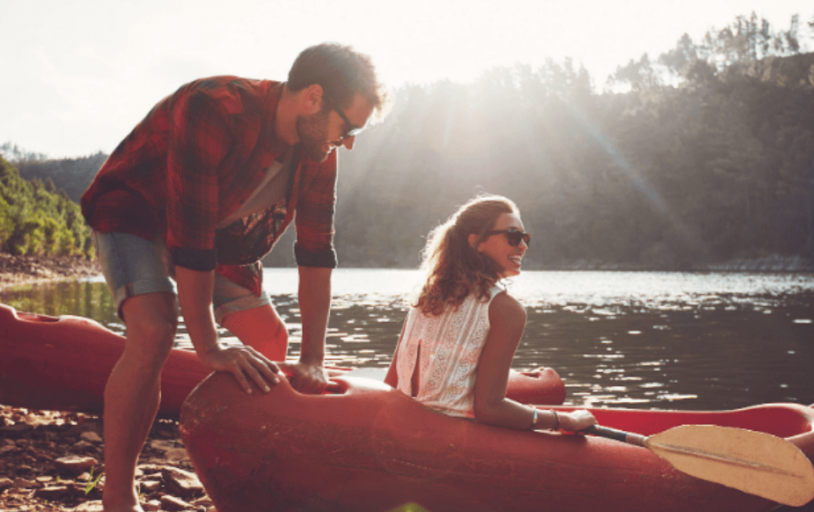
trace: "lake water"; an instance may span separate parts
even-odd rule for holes
[[[567,403],[577,405],[672,409],[728,409],[770,402],[814,403],[814,274],[679,273],[663,272],[529,272],[510,282],[510,291],[527,307],[528,323],[514,362],[514,369],[525,370],[547,365],[556,369],[567,383]],[[398,338],[410,294],[420,275],[412,270],[340,269],[334,272],[332,312],[327,342],[330,363],[364,368],[368,373],[382,378]],[[0,291],[0,301],[20,310],[52,315],[70,314],[94,318],[120,333],[123,329],[103,280],[99,279],[12,288]],[[296,297],[297,269],[266,269],[265,286],[292,334],[288,357],[297,357],[301,327]],[[179,331],[178,346],[191,347],[183,328]],[[237,342],[225,331],[220,332],[225,343]]]

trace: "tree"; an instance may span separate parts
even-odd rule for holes
[[[625,83],[629,85],[634,92],[640,92],[644,90],[659,86],[662,84],[659,71],[650,60],[646,52],[638,61],[631,59],[627,65],[623,66],[618,66],[616,71],[609,77],[609,82],[616,83]]]

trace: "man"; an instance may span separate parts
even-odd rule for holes
[[[173,343],[177,325],[176,297],[170,278],[176,281],[178,303],[195,350],[202,362],[211,369],[231,372],[246,391],[265,390],[278,381],[278,371],[287,349],[287,331],[262,288],[261,260],[295,217],[297,237],[295,249],[299,273],[299,299],[302,321],[301,357],[297,364],[285,364],[295,387],[304,392],[320,392],[328,383],[323,368],[325,338],[330,306],[330,275],[337,262],[332,242],[338,146],[353,147],[356,133],[365,126],[374,110],[381,111],[383,99],[371,60],[346,46],[325,44],[306,49],[295,60],[286,83],[217,76],[192,82],[159,102],[112,153],[81,200],[83,214],[93,229],[98,256],[126,327],[126,349],[109,377],[105,392],[104,426],[106,479],[103,500],[106,512],[141,511],[134,487],[136,463],[160,403],[160,372]],[[241,348],[221,348],[217,342],[216,321],[245,343]]]

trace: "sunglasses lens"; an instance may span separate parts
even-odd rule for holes
[[[509,245],[515,247],[519,245],[522,239],[528,246],[530,243],[530,234],[522,232],[516,231],[510,231],[506,233]]]

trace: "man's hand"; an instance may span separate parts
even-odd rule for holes
[[[199,356],[204,365],[215,371],[227,371],[233,374],[243,389],[248,393],[252,393],[252,382],[265,392],[271,391],[269,384],[276,385],[280,378],[277,374],[280,370],[277,364],[269,360],[253,348],[248,346],[241,347],[218,348]]]
[[[328,387],[329,383],[328,375],[321,364],[314,364],[301,361],[297,363],[277,363],[285,374],[289,376],[289,380],[294,388],[302,393],[311,394],[317,394],[321,393]]]

